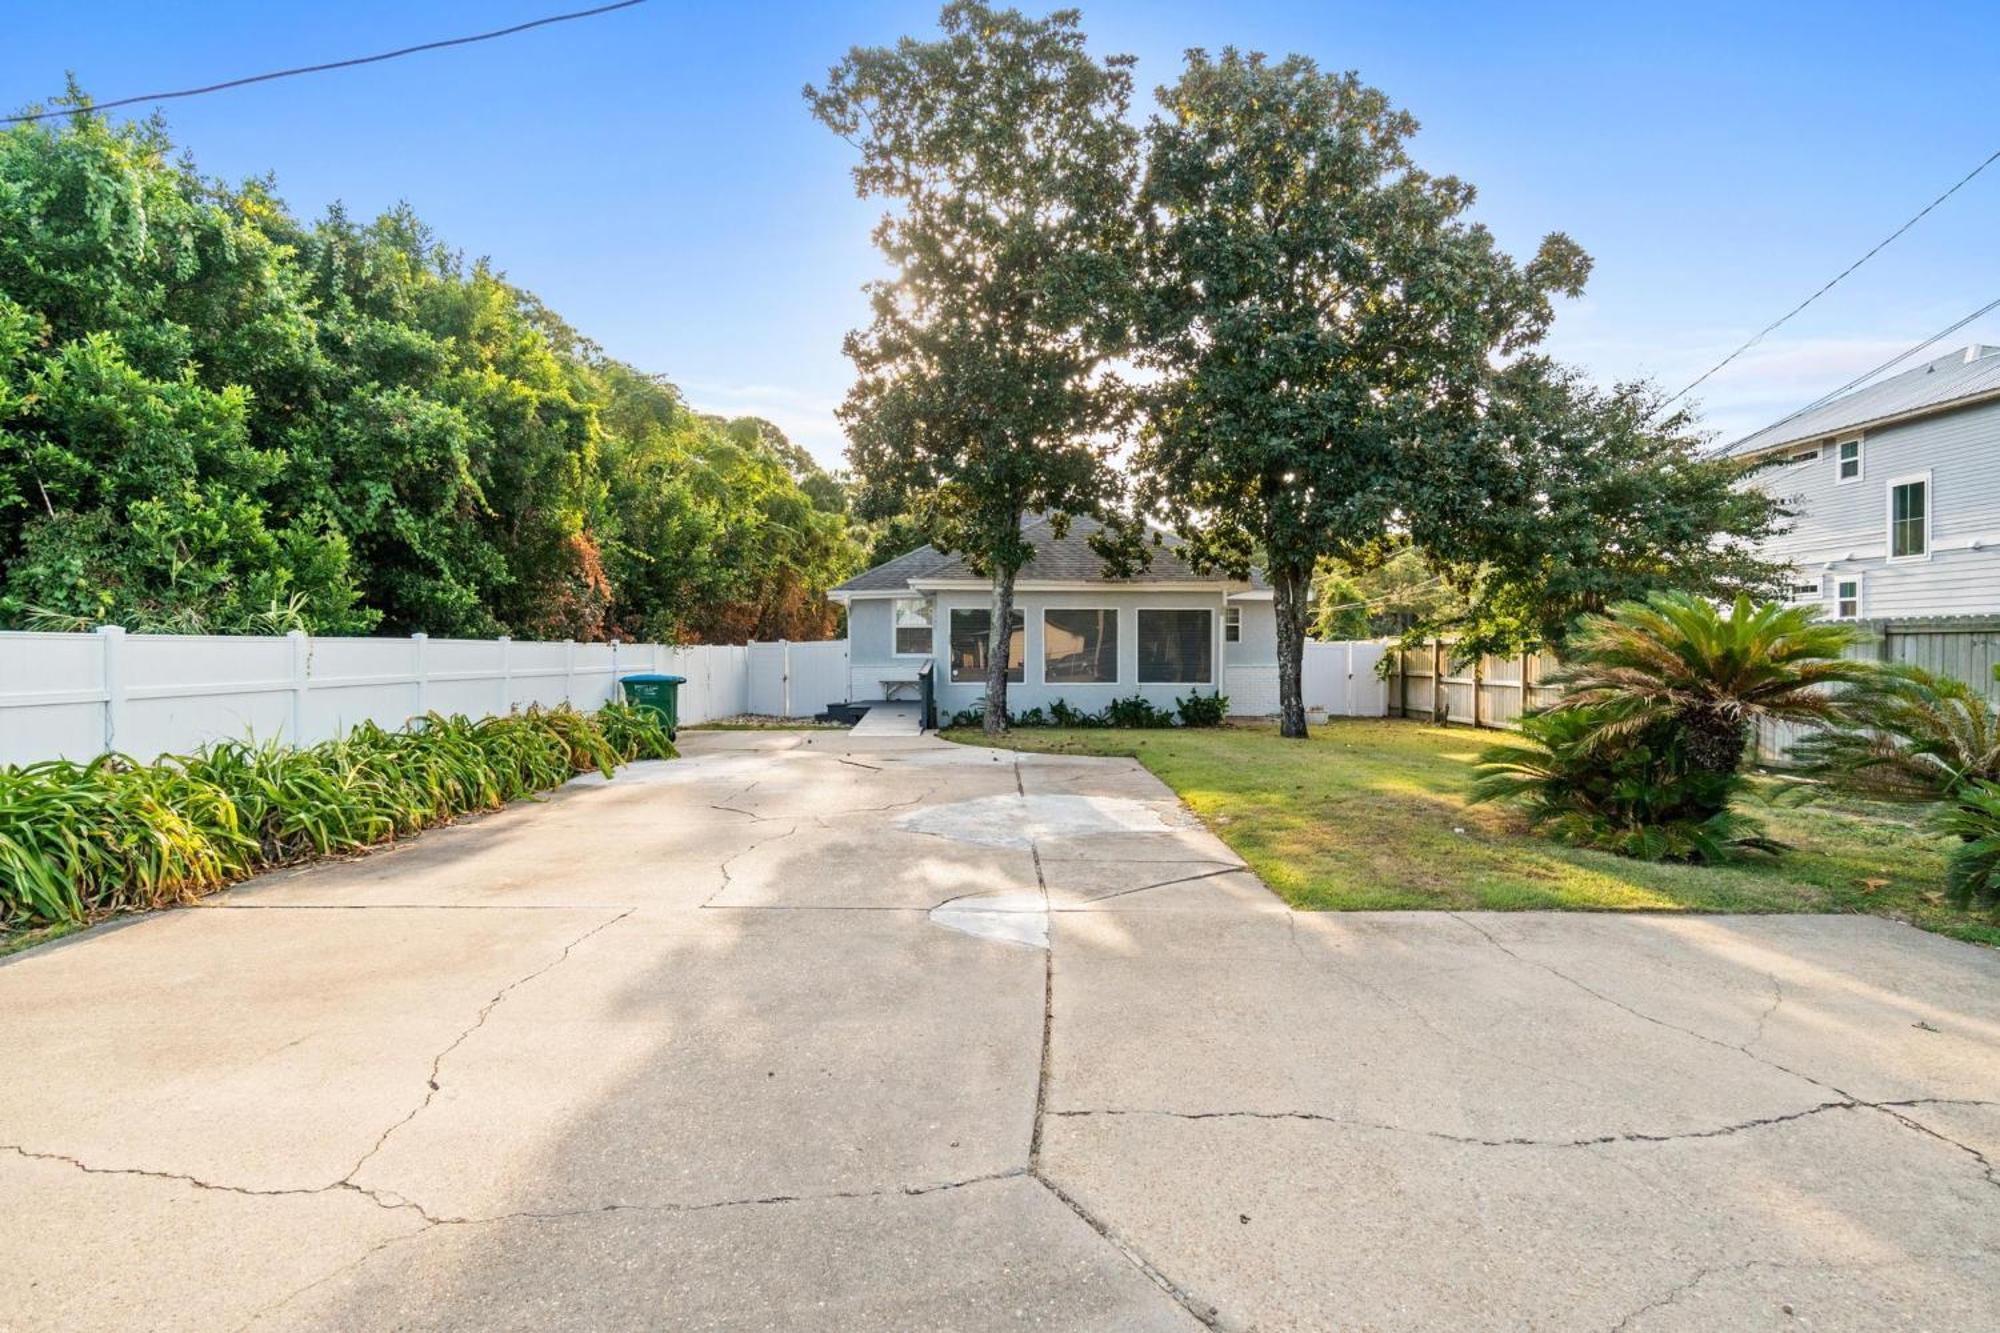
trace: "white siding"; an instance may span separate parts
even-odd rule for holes
[[[1792,532],[1771,541],[1768,555],[1794,563],[1805,581],[1819,580],[1827,614],[1833,614],[1837,580],[1861,577],[1863,619],[1984,613],[2000,610],[2000,403],[1989,403],[1875,431],[1863,438],[1861,478],[1841,483],[1837,476],[1837,435],[1821,442],[1816,460],[1777,467],[1758,475],[1756,483],[1772,494],[1788,499],[1801,512]],[[1929,559],[1891,561],[1887,558],[1889,487],[1895,480],[1929,473]],[[1779,452],[1792,455],[1814,446],[1806,442]]]

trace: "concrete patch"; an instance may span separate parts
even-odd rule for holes
[[[953,899],[931,910],[928,918],[938,925],[979,938],[1045,950],[1049,945],[1049,913],[1046,897],[1038,892],[979,896]]]
[[[1028,848],[1043,839],[1086,838],[1099,835],[1168,833],[1186,821],[1174,818],[1166,803],[1150,803],[1117,796],[1041,795],[1000,795],[922,808],[897,818],[898,826],[920,833],[988,846]]]

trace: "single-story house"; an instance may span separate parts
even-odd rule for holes
[[[1725,454],[1768,464],[1748,481],[1789,503],[1798,516],[1791,529],[1769,542],[1762,554],[1795,569],[1789,601],[1823,608],[1830,618],[1880,621],[2000,613],[2000,347],[1976,344],[1798,413],[1732,444]]]
[[[1147,568],[1130,578],[1109,578],[1087,541],[1099,525],[1079,517],[1057,538],[1046,518],[1033,518],[1023,528],[1036,553],[1016,577],[1013,625],[1007,639],[1010,671],[1009,708],[1017,712],[1062,701],[1088,712],[1137,693],[1161,708],[1190,693],[1225,693],[1234,715],[1267,715],[1277,711],[1277,665],[1273,595],[1261,578],[1234,580],[1194,571],[1180,553],[1178,539],[1163,533]],[[991,584],[959,557],[925,546],[861,573],[829,594],[848,609],[850,700],[857,703],[911,695],[922,664],[933,662],[936,702],[942,716],[983,703],[988,656]]]

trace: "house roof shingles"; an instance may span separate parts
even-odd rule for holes
[[[2000,346],[1974,345],[1840,397],[1740,439],[1721,451],[1726,456],[1746,456],[1784,445],[1819,439],[1871,423],[1949,407],[1963,400],[2000,395]]]
[[[1196,572],[1180,554],[1181,539],[1171,533],[1155,530],[1157,542],[1149,545],[1151,560],[1147,567],[1128,579],[1106,579],[1101,559],[1087,542],[1103,525],[1084,517],[1072,518],[1066,534],[1055,537],[1047,517],[1035,517],[1024,524],[1023,533],[1035,546],[1035,554],[1017,576],[1019,582],[1100,582],[1136,585],[1155,583],[1220,582],[1225,580]],[[914,580],[931,583],[981,580],[962,556],[942,553],[926,545],[861,573],[832,589],[836,593],[903,591]],[[1265,587],[1260,572],[1253,572],[1251,586]]]

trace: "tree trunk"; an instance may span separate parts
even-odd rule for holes
[[[1015,576],[1013,572],[995,572],[990,613],[986,692],[982,729],[987,736],[1004,735],[1008,726],[1007,695]]]
[[[1280,715],[1280,735],[1285,738],[1306,739],[1308,734],[1302,690],[1303,649],[1310,597],[1311,565],[1273,563],[1268,573],[1273,586],[1277,644]]]
[[[1748,744],[1751,728],[1747,722],[1712,709],[1692,707],[1681,710],[1678,720],[1683,730],[1685,753],[1691,766],[1702,771],[1725,777],[1737,772]]]

